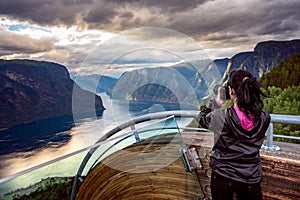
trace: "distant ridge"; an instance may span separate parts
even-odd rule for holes
[[[198,99],[207,98],[211,93],[212,88],[217,84],[221,84],[227,80],[228,73],[234,70],[240,69],[244,69],[249,71],[257,78],[261,77],[263,74],[267,73],[273,68],[279,65],[281,61],[285,61],[294,54],[300,52],[300,39],[297,39],[289,41],[266,41],[258,43],[254,49],[254,51],[248,52],[242,52],[235,55],[231,58],[217,59],[212,61],[204,60],[194,61],[191,63],[184,62],[168,67],[186,80],[194,90],[195,94]],[[183,97],[177,95],[175,99],[174,94],[170,93],[170,89],[168,84],[162,85],[163,86],[167,86],[163,92],[159,84],[151,86],[151,90],[161,91],[158,96],[152,91],[152,96],[148,92],[146,95],[145,90],[140,89],[137,91],[126,90],[125,85],[124,88],[117,87],[118,91],[114,90],[114,94],[113,98],[131,100],[138,98],[138,100],[148,100],[154,99],[159,100],[160,96],[162,101],[170,100],[174,99],[187,102],[192,100],[187,98],[188,94]],[[120,78],[121,79],[127,78],[121,82],[130,83],[132,88],[139,88],[146,84],[148,89],[150,86],[145,80],[153,80],[153,76],[163,73],[162,67],[146,69],[147,68],[130,71],[123,74]],[[176,81],[175,77],[170,87],[176,84],[175,88],[181,87],[181,83]]]
[[[250,71],[256,77],[260,77],[264,74],[268,72],[274,67],[279,66],[280,62],[286,60],[294,54],[300,52],[300,39],[297,39],[289,41],[266,41],[258,43],[255,48],[253,52],[245,52],[239,53],[232,57],[229,62],[227,67],[226,72],[229,72],[238,69],[244,69]]]
[[[95,74],[91,74],[93,75],[82,76],[76,75],[73,77],[72,78],[81,88],[85,90],[90,91],[93,93],[100,93],[105,92],[111,95],[113,86],[115,84],[118,79],[113,77]]]

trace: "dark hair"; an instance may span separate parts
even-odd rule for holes
[[[245,70],[232,71],[229,77],[228,86],[232,87],[234,89],[237,100],[238,106],[242,111],[246,113],[247,117],[250,114],[254,115],[255,119],[258,120],[262,111],[263,107],[263,102],[261,98],[261,96],[266,96],[262,93],[261,88],[261,86],[253,75],[249,72]]]

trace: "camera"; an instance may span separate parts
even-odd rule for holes
[[[228,100],[230,99],[229,90],[229,86],[228,88],[227,84],[223,85],[219,85],[215,86],[214,91],[215,95],[218,95],[219,92],[220,98],[224,101]]]

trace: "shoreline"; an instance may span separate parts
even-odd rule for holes
[[[39,181],[32,184],[27,187],[23,188],[19,188],[15,190],[8,193],[2,195],[1,198],[1,199],[5,200],[9,200],[14,198],[15,197],[21,197],[26,195],[30,195],[31,193],[38,192],[43,192],[43,190],[51,188],[52,186],[56,184],[65,187],[64,185],[70,184],[72,185],[74,180],[74,176],[69,176],[67,177],[50,177],[44,178]]]

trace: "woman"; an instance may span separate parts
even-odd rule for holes
[[[233,199],[234,193],[239,200],[250,200],[262,199],[261,184],[262,174],[262,170],[259,152],[264,139],[265,134],[270,122],[270,116],[267,112],[263,110],[263,103],[261,99],[262,93],[260,89],[260,85],[254,77],[248,71],[242,70],[231,72],[227,85],[229,90],[229,95],[235,105],[224,110],[214,110],[207,108],[200,112],[197,121],[204,127],[214,131],[214,144],[210,159],[210,165],[212,170],[211,183],[211,191],[213,200],[223,199],[221,200]]]

